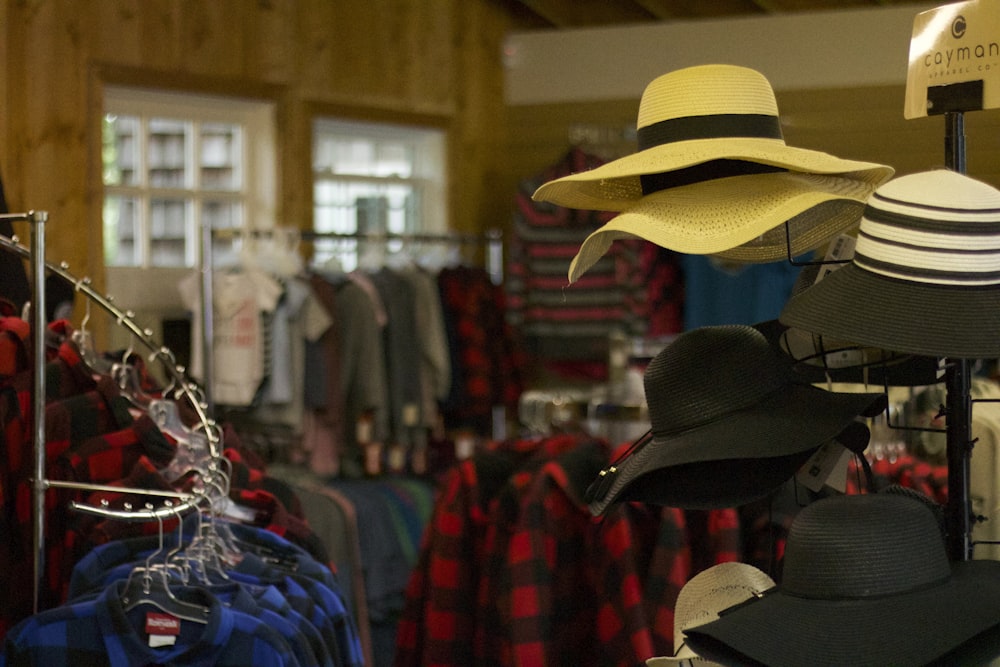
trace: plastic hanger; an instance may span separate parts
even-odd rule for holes
[[[91,334],[87,328],[90,317],[90,302],[88,298],[85,302],[85,315],[79,327],[72,332],[70,337],[85,365],[94,373],[105,376],[110,370],[110,366],[96,351]],[[85,277],[81,282],[90,282]]]
[[[133,568],[122,590],[121,601],[126,612],[141,606],[152,606],[179,619],[203,624],[207,623],[211,608],[181,600],[174,595],[170,587],[169,566],[165,563],[153,563],[154,557],[164,553],[164,537],[163,520],[158,515],[159,535],[159,547],[147,557],[144,565]]]
[[[120,360],[111,364],[109,373],[123,394],[133,406],[145,410],[156,397],[146,392],[141,367],[142,359],[134,355],[134,335],[130,340],[129,346],[122,354]]]
[[[213,459],[207,436],[203,433],[189,428],[182,421],[176,401],[168,399],[152,399],[145,409],[160,430],[176,442],[175,454],[170,463],[159,472],[168,482],[173,482],[192,472],[204,472]]]
[[[179,556],[197,565],[200,577],[207,583],[217,580],[230,581],[227,570],[242,561],[243,553],[225,522],[218,519],[217,504],[221,501],[228,501],[228,488],[229,476],[223,473],[209,476],[206,483],[213,489],[205,497],[208,503],[207,508],[197,514],[192,539]]]

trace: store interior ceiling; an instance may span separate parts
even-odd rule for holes
[[[772,15],[799,12],[845,10],[923,4],[915,0],[495,0],[510,13],[518,29],[567,29],[610,27],[687,20],[703,20]]]

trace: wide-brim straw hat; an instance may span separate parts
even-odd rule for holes
[[[783,324],[815,333],[898,352],[934,357],[993,358],[1000,356],[1000,191],[988,184],[950,170],[942,169],[901,176],[878,188],[866,206],[860,225],[853,261],[788,300],[778,318]]]
[[[717,664],[701,658],[685,643],[684,629],[702,625],[718,618],[721,611],[763,594],[776,585],[772,578],[753,565],[737,562],[724,562],[705,569],[686,582],[678,595],[674,610],[674,654],[670,656],[658,656],[646,660],[647,667],[675,667],[680,663],[687,665],[712,665]]]
[[[749,163],[798,172],[844,176],[876,186],[892,176],[893,168],[884,165],[844,159],[819,151],[788,146],[783,138],[776,100],[771,85],[763,74],[750,68],[725,64],[707,64],[680,69],[658,77],[648,84],[641,97],[637,120],[637,152],[611,161],[594,169],[558,178],[539,187],[533,198],[571,208],[613,211],[624,211],[644,195],[640,176],[675,171],[720,160],[724,171],[736,163]]]
[[[840,234],[857,226],[866,202],[875,187],[873,183],[841,177],[790,172],[735,176],[710,180],[655,192],[640,199],[586,238],[572,261],[568,280],[573,283],[608,251],[615,240],[639,238],[680,253],[710,255],[729,260],[751,263],[763,263],[790,259],[819,248]]]
[[[966,561],[950,563],[937,519],[924,503],[905,495],[883,494],[831,496],[806,505],[793,520],[787,537],[781,583],[762,596],[723,611],[717,620],[685,630],[686,643],[700,656],[725,664],[765,665],[769,667],[927,665],[972,641],[990,640],[989,658],[999,654],[994,635],[1000,622],[1000,561]]]
[[[792,372],[790,365],[782,359],[760,331],[748,325],[722,325],[697,328],[681,334],[651,360],[644,373],[645,394],[651,426],[650,435],[600,474],[588,490],[587,499],[592,514],[599,515],[614,501],[636,501],[681,508],[704,509],[739,506],[772,493],[788,480],[819,447],[836,438],[860,416],[879,410],[885,405],[884,393],[831,392],[814,386]]]

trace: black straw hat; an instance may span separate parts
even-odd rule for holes
[[[795,371],[814,383],[827,382],[853,383],[871,385],[878,387],[931,385],[942,381],[943,372],[937,358],[896,352],[810,332],[799,328],[788,327],[776,319],[755,324],[790,363]],[[791,292],[791,298],[796,296],[845,265],[838,263],[810,263],[801,269]],[[852,242],[850,254],[854,255]]]
[[[1000,189],[950,170],[937,170],[899,177],[879,187],[868,201],[861,221],[854,260],[787,301],[779,318],[783,325],[898,352],[934,357],[989,358],[1000,357]]]
[[[787,539],[781,584],[760,597],[722,612],[719,619],[685,631],[686,641],[698,655],[728,665],[764,664],[773,667],[808,665],[899,666],[926,665],[1000,626],[1000,561],[949,562],[937,519],[923,502],[900,494],[830,496],[804,507],[792,522]]]
[[[860,415],[877,413],[885,405],[884,394],[831,392],[815,387],[797,376],[758,330],[745,324],[702,327],[681,334],[649,363],[643,378],[651,425],[650,435],[603,473],[591,486],[587,497],[592,513],[601,515],[612,502],[631,500],[684,508],[713,508],[739,506],[769,494],[786,482],[820,446],[837,436]]]

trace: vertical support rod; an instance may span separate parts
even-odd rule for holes
[[[950,558],[954,561],[971,559],[971,503],[969,493],[971,450],[971,377],[969,361],[965,359],[950,359],[946,373],[946,426],[948,473],[948,503],[946,508],[947,544]],[[945,112],[945,161],[948,168],[959,173],[966,173],[966,142],[963,111]]]
[[[205,401],[205,409],[208,415],[213,414],[213,400],[212,396],[214,363],[214,309],[213,276],[213,233],[209,223],[204,221],[202,229],[201,275],[202,335],[200,343],[202,347],[202,378]]]
[[[966,173],[966,143],[964,117],[964,113],[960,111],[945,112],[945,163],[947,168],[953,171],[964,174]]]
[[[949,556],[952,561],[969,560],[972,556],[971,533],[972,512],[969,491],[971,448],[971,425],[972,421],[971,378],[969,361],[965,359],[950,359],[946,373],[946,426],[948,474],[948,500],[946,508],[947,542]]]
[[[34,584],[33,591],[33,609],[37,614],[40,604],[40,590],[44,575],[45,495],[47,488],[45,460],[45,446],[46,438],[44,417],[46,401],[45,373],[46,367],[46,342],[45,263],[45,224],[48,214],[43,211],[32,211],[26,216],[31,232],[30,241],[33,297],[31,308],[34,353],[33,366],[33,446],[35,458],[32,501],[33,519]]]
[[[486,255],[486,264],[488,272],[494,285],[502,285],[504,278],[504,265],[503,242],[502,230],[496,229],[492,229],[487,232]]]

